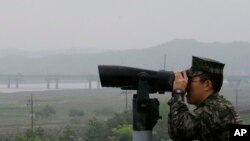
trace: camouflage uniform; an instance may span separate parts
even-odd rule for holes
[[[217,93],[215,93],[209,97],[203,102],[193,111],[189,111],[187,105],[180,99],[182,99],[180,95],[174,95],[168,103],[170,107],[170,111],[168,119],[168,130],[170,137],[174,140],[185,140],[185,141],[198,139],[200,141],[229,141],[229,126],[232,124],[238,124],[242,122],[238,115],[235,111],[231,103]]]
[[[199,104],[195,110],[191,111],[190,112],[183,100],[183,96],[176,94],[174,94],[168,103],[170,107],[170,111],[168,116],[168,131],[171,139],[176,140],[181,140],[186,141],[190,140],[209,141],[229,141],[229,131],[230,133],[229,126],[232,124],[239,124],[242,122],[239,116],[230,102],[217,93],[213,93],[215,94],[210,95],[206,100]],[[197,57],[193,56],[192,67],[187,71],[188,77],[193,77],[200,74],[205,73],[209,73],[223,75],[224,64],[214,60],[206,58]]]

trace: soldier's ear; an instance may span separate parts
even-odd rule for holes
[[[206,80],[203,84],[205,90],[209,90],[213,89],[212,81],[210,80]]]

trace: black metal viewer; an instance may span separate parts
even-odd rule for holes
[[[162,94],[167,91],[172,91],[172,86],[174,78],[174,73],[171,71],[155,71],[135,68],[123,66],[101,65],[98,66],[101,83],[102,87],[118,87],[125,90],[137,90],[137,94],[134,94],[133,99],[133,141],[152,141],[152,132],[153,128],[157,122],[160,117],[159,112],[159,102],[156,98],[152,99],[149,96],[150,93],[155,93],[157,92]]]

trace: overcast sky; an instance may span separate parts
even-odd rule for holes
[[[15,48],[30,49],[53,48],[96,48],[119,49],[144,48],[160,44],[175,39],[194,39],[204,42],[213,42],[218,41],[222,42],[245,41],[250,42],[250,0],[148,0],[0,0],[0,48]]]

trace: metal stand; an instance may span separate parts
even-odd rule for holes
[[[148,75],[147,73],[143,72],[142,72],[138,74],[139,79],[137,92],[138,93],[133,96],[133,141],[152,141],[152,130],[155,125],[160,118],[159,113],[159,102],[156,98],[154,99],[150,99],[149,94]]]

